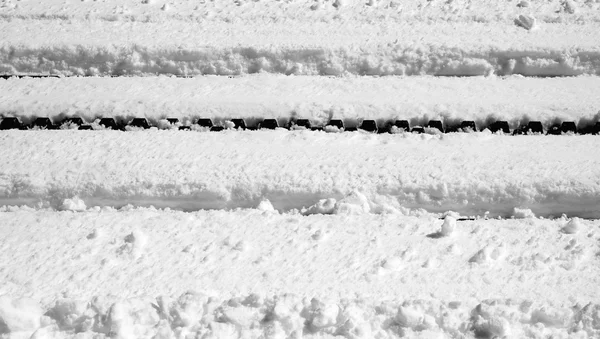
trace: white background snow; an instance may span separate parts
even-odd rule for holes
[[[600,338],[600,137],[591,135],[533,136],[494,135],[489,132],[446,134],[399,134],[335,133],[279,130],[265,131],[184,132],[154,129],[143,131],[0,131],[0,338],[10,338],[397,338]],[[144,117],[164,129],[161,119],[177,117],[185,124],[209,117],[222,124],[228,119],[307,118],[322,124],[333,118],[356,124],[363,119],[387,120],[406,119],[416,126],[437,118],[448,124],[470,119],[481,125],[504,119],[514,128],[536,119],[546,126],[572,120],[581,128],[597,122],[600,109],[600,2],[592,0],[508,1],[418,0],[414,1],[352,0],[226,1],[0,0],[0,74],[53,75],[59,78],[13,78],[0,80],[0,116],[17,116],[26,124],[39,115],[57,120],[78,115],[90,123],[101,117]]]

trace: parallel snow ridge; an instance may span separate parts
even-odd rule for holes
[[[331,301],[303,298],[288,294],[267,297],[255,294],[226,298],[190,291],[175,299],[167,297],[114,300],[94,297],[90,302],[63,298],[44,308],[31,299],[13,299],[8,296],[0,296],[0,335],[33,335],[37,337],[55,337],[79,334],[90,336],[125,338],[170,338],[174,337],[231,338],[299,338],[305,336],[355,338],[439,337],[516,338],[563,337],[594,338],[600,336],[600,305],[591,303],[564,308],[527,301],[503,300],[485,300],[473,307],[460,301],[422,300],[411,300],[400,303],[384,302],[374,305],[358,300]]]
[[[0,134],[0,142],[5,146],[3,163],[0,167],[0,204],[59,207],[69,198],[79,196],[87,206],[123,206],[129,204],[188,210],[255,207],[264,199],[269,199],[279,211],[307,208],[331,197],[343,205],[338,211],[383,213],[422,209],[436,213],[454,210],[464,215],[513,216],[515,208],[531,209],[536,216],[558,216],[563,213],[586,218],[600,218],[599,138],[595,136],[524,136],[519,138],[483,133],[436,135],[375,135],[364,133],[333,133],[302,131],[228,131],[221,133],[183,133],[175,131],[122,132],[114,131],[10,131]]]
[[[40,46],[6,45],[0,47],[0,74],[46,74],[70,76],[122,76],[126,75],[145,76],[161,74],[183,76],[210,75],[238,75],[262,73],[293,75],[345,76],[351,75],[396,76],[430,75],[443,76],[477,76],[488,75],[559,76],[600,75],[600,53],[596,50],[574,48],[569,50],[555,49],[505,49],[485,48],[475,51],[440,46],[426,45],[419,47],[388,46],[384,45],[365,48],[344,48],[277,46],[262,47],[244,46],[229,48],[208,47],[204,48],[162,48],[132,45],[119,46],[56,45]]]
[[[555,122],[574,121],[581,128],[595,124],[600,110],[600,77],[588,76],[561,78],[524,78],[520,76],[496,77],[368,77],[285,76],[268,74],[236,77],[204,76],[190,78],[154,77],[78,77],[35,79],[29,78],[0,80],[0,116],[18,116],[23,123],[30,124],[35,117],[49,117],[57,123],[66,117],[79,116],[89,124],[99,117],[111,117],[126,121],[143,117],[159,127],[161,118],[177,118],[184,124],[196,123],[198,118],[212,118],[215,123],[222,124],[226,119],[245,118],[247,124],[255,124],[264,118],[280,118],[280,124],[292,118],[309,118],[314,125],[324,125],[331,119],[343,119],[348,126],[362,119],[375,119],[382,127],[387,120],[409,120],[411,126],[424,125],[430,120],[440,120],[448,125],[459,124],[464,120],[473,120],[480,129],[497,120],[507,121],[512,130],[533,120],[541,121],[547,131]]]

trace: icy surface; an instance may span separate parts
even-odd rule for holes
[[[330,211],[339,214],[376,213],[410,213],[420,209],[438,213],[453,210],[463,215],[517,216],[522,217],[570,215],[598,219],[600,211],[600,139],[596,136],[506,136],[487,133],[460,133],[440,135],[344,133],[276,130],[272,131],[181,132],[156,130],[132,132],[106,131],[66,131],[5,131],[0,134],[0,142],[4,147],[0,175],[0,205],[22,205],[64,208],[66,199],[82,199],[81,206],[122,206],[126,205],[166,207],[187,210],[256,207],[266,198],[279,211],[307,208],[306,214]],[[337,201],[318,202],[329,197]]]

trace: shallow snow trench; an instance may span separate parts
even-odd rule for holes
[[[362,133],[341,134],[305,131],[277,131],[210,133],[161,131],[131,132],[41,131],[33,132],[11,131],[0,134],[0,142],[3,146],[3,161],[0,165],[0,205],[23,205],[64,209],[65,199],[78,198],[87,206],[150,206],[191,211],[203,209],[227,209],[255,207],[267,199],[278,211],[301,210],[304,214],[319,213],[351,214],[362,213],[397,213],[442,212],[453,210],[464,215],[520,216],[519,209],[528,210],[539,216],[559,216],[564,213],[585,218],[600,218],[600,138],[593,136],[533,136],[511,137],[486,133],[435,135],[374,135]]]

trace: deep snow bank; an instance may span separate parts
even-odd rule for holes
[[[566,214],[589,218],[599,217],[598,205],[600,201],[599,138],[595,136],[533,136],[513,137],[483,133],[435,135],[347,133],[343,134],[303,131],[230,131],[215,133],[164,131],[155,130],[146,132],[88,131],[8,131],[0,134],[0,142],[4,147],[0,172],[0,204],[60,207],[67,198],[78,196],[89,206],[122,206],[127,204],[174,208],[186,210],[256,207],[265,197],[279,210],[308,208],[326,197],[362,205],[365,212],[405,212],[421,208],[431,212],[455,211],[468,215],[490,212],[492,216],[512,216],[516,207],[530,209],[537,215],[545,216]]]
[[[62,299],[44,309],[29,299],[12,299],[6,296],[0,297],[0,336],[30,336],[41,338],[70,336],[78,334],[77,338],[188,338],[299,338],[303,337],[382,338],[410,337],[417,338],[451,337],[456,338],[495,338],[499,337],[538,338],[543,337],[596,338],[600,333],[600,304],[576,305],[569,308],[559,308],[529,301],[503,300],[485,300],[473,307],[459,301],[411,300],[400,303],[386,302],[374,305],[357,300],[345,300],[337,303],[326,300],[300,298],[291,294],[268,297],[253,294],[225,299],[195,292],[188,292],[175,299],[166,297],[117,300],[95,298],[90,301]]]

